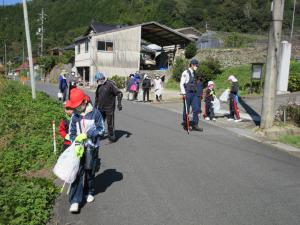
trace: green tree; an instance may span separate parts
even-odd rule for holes
[[[190,59],[194,57],[197,53],[197,48],[195,43],[194,42],[190,42],[192,43],[189,43],[185,49],[185,57],[188,59]]]

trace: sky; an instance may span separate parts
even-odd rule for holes
[[[6,5],[10,5],[18,3],[22,3],[22,1],[20,0],[4,0],[4,4]],[[3,0],[0,1],[1,5],[3,5]]]

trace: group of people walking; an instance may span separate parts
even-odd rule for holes
[[[93,105],[89,96],[84,93],[81,89],[77,88],[76,81],[67,82],[66,73],[63,72],[59,78],[59,90],[62,95],[62,101],[64,101],[65,117],[60,121],[59,132],[60,136],[64,139],[63,150],[67,150],[75,141],[75,154],[80,160],[80,166],[75,180],[71,185],[69,194],[70,212],[77,213],[85,198],[88,203],[94,202],[95,188],[95,174],[100,168],[100,160],[98,154],[100,147],[100,137],[104,136],[105,130],[104,120],[107,120],[108,139],[111,143],[116,141],[114,118],[115,109],[122,110],[122,101],[123,95],[114,82],[107,79],[103,73],[97,72],[95,76],[97,83],[97,88],[95,94],[95,100]],[[199,127],[199,114],[201,114],[201,102],[204,97],[205,107],[204,117],[208,120],[215,120],[214,108],[213,103],[215,96],[213,81],[209,81],[203,97],[203,77],[195,75],[200,63],[196,59],[191,60],[189,68],[182,73],[180,84],[181,95],[183,96],[183,128],[189,132],[190,130],[203,131],[203,128]],[[127,86],[127,91],[135,96],[141,87],[143,91],[143,101],[149,101],[149,92],[153,86],[157,101],[161,101],[162,91],[163,86],[161,78],[157,76],[153,80],[146,74],[141,82],[140,74],[130,74]],[[237,105],[238,95],[238,82],[235,76],[231,75],[228,79],[231,83],[231,88],[229,96],[230,113],[229,120],[241,121]],[[190,108],[192,108],[193,119],[190,123],[189,116]]]
[[[206,88],[205,95],[203,96],[203,75],[197,75],[196,72],[199,66],[199,61],[193,58],[190,62],[189,68],[182,73],[180,83],[180,90],[183,97],[183,122],[182,124],[184,129],[187,130],[203,131],[203,128],[199,127],[199,116],[202,112],[201,107],[201,102],[204,97],[205,108],[203,115],[206,120],[216,120],[215,111],[213,102],[216,100],[215,89],[214,91],[215,85],[213,81],[209,81]],[[231,83],[231,87],[229,91],[229,105],[230,113],[227,121],[241,122],[239,110],[237,106],[238,100],[238,80],[234,75],[230,75],[227,80]],[[191,107],[193,117],[191,123],[188,116]]]
[[[120,110],[122,110],[122,103],[121,103],[123,95],[114,82],[108,79],[101,73],[97,71],[95,78],[98,84],[95,96],[95,103],[92,104],[90,97],[87,95],[72,82],[68,85],[64,74],[59,77],[59,88],[62,93],[66,93],[62,100],[67,100],[64,102],[65,116],[60,122],[59,131],[60,136],[64,139],[63,150],[65,150],[71,146],[71,144],[75,142],[75,154],[80,160],[80,164],[75,181],[71,185],[69,194],[70,212],[75,213],[79,212],[79,209],[84,200],[89,203],[94,201],[95,189],[95,174],[100,168],[100,160],[98,154],[100,147],[100,138],[105,134],[105,128],[104,121],[107,120],[108,136],[110,142],[115,142],[116,140],[114,121],[114,114],[116,106]],[[67,99],[67,93],[68,87],[71,88]]]
[[[127,99],[130,100],[138,100],[138,95],[142,93],[143,98],[143,102],[147,102],[151,101],[150,96],[150,92],[153,87],[154,90],[156,101],[160,102],[162,99],[163,82],[160,76],[156,75],[154,79],[150,79],[152,78],[146,74],[145,73],[144,77],[142,81],[140,74],[136,73],[137,74],[130,74],[127,83],[127,89],[128,95]]]

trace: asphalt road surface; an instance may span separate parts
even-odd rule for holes
[[[300,160],[269,146],[241,137],[224,129],[203,123],[204,133],[192,132],[189,136],[179,125],[182,116],[174,112],[147,104],[128,102],[124,101],[123,111],[116,113],[116,127],[118,139],[116,143],[103,145],[100,153],[102,164],[100,171],[96,178],[96,192],[95,201],[84,205],[80,213],[74,215],[69,213],[69,205],[66,194],[62,194],[57,202],[54,210],[58,224],[107,225],[259,225],[295,225],[300,224]],[[56,95],[57,91],[56,87],[38,84],[37,89]]]

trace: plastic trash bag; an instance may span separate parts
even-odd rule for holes
[[[224,91],[221,95],[219,99],[221,100],[219,101],[226,102],[227,102],[229,97],[229,91],[230,93],[229,89],[228,89]]]
[[[60,101],[63,97],[63,94],[60,92],[59,93],[58,91],[57,96]]]
[[[71,146],[66,149],[59,157],[53,170],[54,174],[59,178],[65,182],[70,184],[73,183],[76,178],[79,168],[80,163],[80,159],[77,158],[75,152],[75,142],[73,142]]]
[[[220,110],[220,102],[218,98],[214,97],[214,101],[212,101],[214,112],[215,114],[219,112]]]

